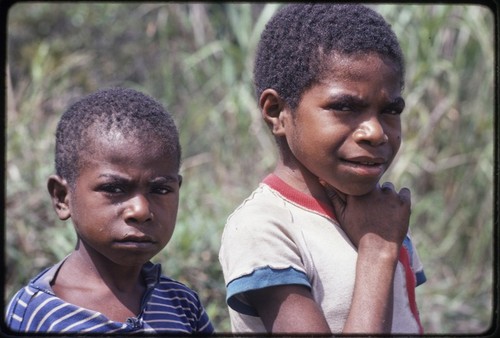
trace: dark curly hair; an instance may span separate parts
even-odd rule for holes
[[[92,140],[96,135],[107,135],[111,131],[118,131],[126,137],[134,137],[138,139],[144,144],[159,144],[166,154],[172,154],[172,160],[176,160],[180,167],[181,150],[178,132],[172,117],[166,109],[157,101],[151,97],[135,90],[123,88],[111,88],[100,90],[85,97],[70,106],[63,114],[58,124],[56,134],[55,159],[56,174],[67,180],[70,185],[74,185],[79,171],[85,160],[85,156],[91,156],[89,151]]]
[[[297,107],[304,92],[321,79],[325,66],[326,58],[334,52],[347,55],[351,54],[375,52],[392,60],[397,66],[401,75],[401,85],[403,89],[405,68],[403,54],[396,36],[389,25],[380,14],[365,6],[357,4],[335,4],[319,3],[315,4],[292,4],[280,8],[267,24],[261,36],[257,49],[254,67],[254,83],[258,100],[266,88],[273,88],[293,110]]]

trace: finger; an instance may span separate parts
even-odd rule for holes
[[[411,204],[411,192],[408,188],[404,187],[399,191],[399,196],[400,198],[403,202]]]
[[[381,185],[381,190],[383,191],[394,190],[394,185],[390,182],[386,182]]]

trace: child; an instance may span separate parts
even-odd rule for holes
[[[404,61],[397,38],[381,16],[367,7],[350,4],[333,5],[326,4],[294,4],[281,8],[265,27],[256,54],[254,77],[258,100],[262,115],[276,139],[280,157],[276,168],[228,219],[224,230],[219,257],[226,282],[232,329],[237,332],[324,333],[422,333],[415,300],[414,287],[425,280],[421,264],[408,235],[410,211],[410,191],[404,188],[397,192],[391,183],[379,184],[379,180],[394,158],[401,144],[400,116],[405,105],[401,95],[404,79]]]
[[[161,265],[151,263],[150,259],[163,249],[171,238],[175,225],[182,178],[179,173],[181,151],[177,129],[171,116],[157,101],[139,92],[129,89],[114,88],[98,91],[73,104],[63,115],[57,127],[56,140],[56,175],[50,176],[47,185],[55,211],[61,220],[72,219],[77,235],[76,249],[59,263],[41,273],[15,295],[7,308],[6,325],[15,332],[72,333],[196,333],[211,334],[213,327],[196,293],[181,283],[161,275]]]

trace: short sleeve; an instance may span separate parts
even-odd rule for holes
[[[222,267],[227,288],[227,301],[229,306],[235,310],[244,314],[255,315],[254,311],[245,301],[244,293],[251,290],[255,290],[271,286],[296,284],[311,287],[307,275],[300,244],[303,240],[301,232],[294,223],[292,215],[282,200],[273,197],[272,193],[263,194],[259,189],[240,206],[229,218],[224,230],[219,257]]]
[[[32,295],[25,291],[28,289],[24,288],[19,290],[10,301],[6,309],[5,322],[8,328],[13,331],[20,331],[24,318],[24,314],[26,311],[26,305],[29,301],[29,297],[30,299]]]
[[[409,255],[411,267],[415,275],[416,281],[416,287],[426,282],[426,277],[423,265],[420,259],[417,251],[415,247],[412,242],[410,233],[409,232],[403,243],[407,250]]]

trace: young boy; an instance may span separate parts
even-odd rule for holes
[[[151,263],[150,259],[163,249],[170,239],[174,230],[178,207],[179,194],[182,178],[179,174],[181,151],[177,130],[171,115],[153,98],[131,89],[114,88],[98,91],[73,104],[63,115],[57,127],[56,140],[56,175],[50,176],[47,185],[55,211],[61,220],[72,219],[77,235],[76,249],[59,263],[41,273],[15,295],[7,308],[6,324],[12,331],[35,333],[173,333],[177,334],[194,333],[211,334],[213,327],[196,293],[181,283],[162,275],[160,265]]]
[[[425,280],[421,264],[408,236],[410,209],[410,191],[404,187],[398,193],[390,182],[379,185],[379,180],[394,158],[401,144],[401,115],[405,103],[401,95],[404,79],[404,60],[398,41],[390,27],[378,13],[362,5],[294,4],[280,9],[265,27],[256,54],[254,80],[262,115],[276,139],[280,156],[276,168],[228,219],[224,230],[219,257],[227,287],[227,302],[230,308],[232,329],[237,332],[322,333],[422,333],[413,288]]]

